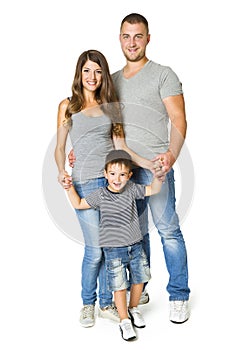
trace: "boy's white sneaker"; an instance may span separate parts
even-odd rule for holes
[[[145,290],[144,290],[141,295],[139,303],[139,305],[147,304],[149,301],[150,300],[148,292]]]
[[[128,312],[129,314],[133,325],[138,328],[144,328],[146,325],[144,319],[142,315],[137,307],[132,307],[134,308],[128,308]]]
[[[121,333],[123,339],[127,341],[130,341],[136,339],[136,334],[133,328],[133,326],[130,319],[123,319],[119,325],[119,326]]]
[[[80,320],[80,322],[81,326],[86,327],[92,327],[95,323],[94,313],[95,311],[95,306],[93,305],[84,305],[81,311]]]
[[[170,301],[170,321],[174,323],[183,323],[189,319],[190,313],[188,302],[187,300],[176,300],[174,301]]]

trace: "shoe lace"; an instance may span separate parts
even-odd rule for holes
[[[94,306],[92,305],[86,305],[88,306],[84,306],[83,311],[83,318],[92,317],[94,310]]]
[[[106,309],[112,314],[116,316],[118,315],[118,313],[117,308],[113,305],[111,306],[107,306]]]
[[[184,303],[183,301],[178,300],[173,302],[173,307],[174,311],[180,312],[182,310]]]
[[[131,331],[131,324],[129,323],[124,323],[124,325],[123,325],[126,331]]]

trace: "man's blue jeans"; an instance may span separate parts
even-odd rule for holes
[[[172,168],[167,175],[164,183],[162,186],[161,192],[146,199],[143,202],[139,200],[138,203],[140,223],[145,240],[144,243],[144,249],[148,257],[148,261],[150,261],[150,250],[148,234],[148,212],[147,203],[148,203],[154,223],[161,238],[167,269],[169,273],[169,279],[167,287],[167,290],[169,294],[169,300],[188,300],[189,298],[190,290],[188,286],[188,274],[187,255],[186,248],[182,233],[180,229],[179,220],[175,206],[175,200],[174,172]],[[142,184],[150,184],[152,180],[152,174],[150,171],[140,168],[133,169],[132,181]]]
[[[99,233],[99,222],[100,218],[99,211],[94,209],[80,210],[75,209],[83,234],[85,243],[81,277],[82,290],[81,294],[83,302],[83,305],[95,304],[97,297],[97,281],[99,277],[99,303],[101,307],[104,307],[112,304],[112,292],[109,291],[107,287],[107,280],[106,276],[103,252],[98,243]],[[101,187],[105,187],[108,181],[104,178],[97,178],[84,183],[74,182],[75,189],[80,196],[84,197],[91,192]]]

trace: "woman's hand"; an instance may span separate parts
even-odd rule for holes
[[[58,181],[65,190],[69,189],[71,187],[72,183],[72,178],[68,173],[68,172],[64,170],[60,172],[58,176]]]

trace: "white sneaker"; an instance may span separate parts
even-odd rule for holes
[[[134,330],[130,319],[123,319],[119,325],[119,326],[121,333],[123,339],[129,341],[136,339],[136,334]]]
[[[150,300],[148,292],[145,290],[144,290],[141,295],[139,303],[139,305],[147,304],[149,301]]]
[[[116,322],[120,322],[120,318],[117,310],[115,306],[113,305],[109,305],[111,306],[102,307],[104,308],[99,307],[98,310],[98,315],[99,317],[108,319]]]
[[[133,325],[138,328],[144,328],[146,325],[142,315],[137,307],[132,307],[134,308],[129,308],[128,311]]]
[[[170,301],[170,321],[174,323],[182,323],[188,320],[190,314],[188,302],[187,300],[183,301],[184,300],[176,300],[174,301]]]
[[[150,300],[148,292],[145,289],[142,293],[139,301],[139,305],[147,304],[149,301]],[[130,291],[127,291],[127,304],[129,304],[130,296]]]
[[[91,327],[95,324],[95,320],[94,316],[95,306],[93,305],[84,305],[81,311],[80,320],[80,322],[81,326],[86,327]]]

